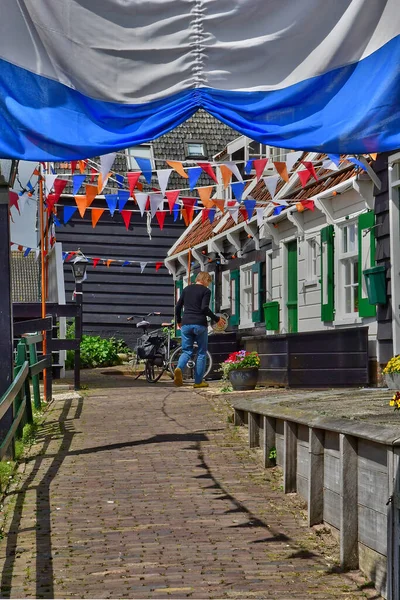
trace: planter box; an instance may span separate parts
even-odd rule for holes
[[[392,390],[400,391],[400,373],[393,373],[391,374],[385,374],[385,381],[388,388]]]

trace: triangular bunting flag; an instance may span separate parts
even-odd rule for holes
[[[288,206],[288,201],[284,199],[275,199],[274,202],[274,204],[278,204],[284,206]]]
[[[61,225],[61,223],[58,218],[54,215],[53,217],[54,225],[58,227],[62,226]]]
[[[118,190],[117,194],[118,202],[118,208],[120,212],[123,210],[130,197],[130,193],[126,190]]]
[[[316,181],[318,181],[318,178],[312,162],[310,161],[301,161],[302,163],[305,167],[311,174],[315,180]]]
[[[276,191],[277,186],[279,179],[279,175],[275,175],[263,178],[263,180],[270,194],[271,198],[274,198]]]
[[[141,175],[141,172],[128,172],[127,175],[130,196],[133,197],[134,195],[134,190]]]
[[[182,201],[185,211],[182,211],[183,216],[185,219],[185,214],[186,213],[187,219],[189,224],[192,222],[194,214],[194,207],[197,201],[197,199],[196,198],[188,197],[182,197]]]
[[[288,152],[287,156],[286,157],[286,163],[287,171],[290,172],[295,164],[301,157],[303,153],[302,151],[295,151],[293,152]]]
[[[53,193],[48,195],[46,201],[47,211],[49,215],[53,212],[53,209],[57,199],[57,197],[55,193]]]
[[[186,208],[182,206],[181,209],[181,215],[182,215],[186,228],[189,224],[189,217]]]
[[[306,187],[305,186],[310,178],[312,176],[311,175],[310,171],[306,170],[298,170],[297,173],[299,177],[302,187]]]
[[[339,170],[339,166],[335,163],[329,159],[327,159],[322,162],[322,167],[327,170],[330,170],[335,171]]]
[[[155,267],[157,273],[159,269],[163,266],[163,262],[156,262]]]
[[[76,212],[77,208],[76,206],[64,206],[63,209],[63,221],[65,225],[70,219],[71,219],[72,215]]]
[[[302,200],[301,202],[304,208],[306,208],[309,210],[314,211],[315,208],[315,204],[313,200]]]
[[[85,180],[86,176],[84,175],[73,175],[73,195],[79,194],[78,193],[82,185]]]
[[[74,160],[76,161],[71,161],[71,171],[73,175],[75,171],[78,163],[78,161]]]
[[[377,157],[377,153],[371,153],[369,154],[372,160],[372,161],[376,161]]]
[[[298,212],[303,212],[305,209],[304,204],[303,206],[302,202],[297,202],[296,201],[295,206]]]
[[[168,182],[172,171],[172,169],[161,169],[163,170],[158,170],[156,171],[160,189],[163,195],[165,195],[167,186],[168,186]]]
[[[106,194],[105,197],[106,202],[108,207],[110,211],[111,216],[113,216],[115,211],[117,207],[118,199],[118,195],[116,194]]]
[[[79,169],[81,174],[83,174],[85,172],[86,166],[88,161],[86,160],[79,160]]]
[[[54,194],[56,198],[55,202],[57,202],[65,188],[68,182],[67,180],[60,179],[56,179],[54,182]]]
[[[166,212],[162,211],[157,211],[155,215],[159,225],[161,231],[163,229],[166,216]]]
[[[247,220],[249,220],[252,218],[256,204],[256,200],[250,198],[245,200],[244,199],[244,203],[247,214]]]
[[[122,267],[123,267],[127,266],[131,264],[129,260],[128,262],[127,260],[123,262]]]
[[[359,160],[355,157],[347,157],[347,160],[352,163],[366,171],[367,171],[367,167]]]
[[[210,199],[211,194],[213,190],[213,186],[209,186],[205,187],[202,187],[197,190],[202,203],[206,208],[211,208],[214,206],[212,201]]]
[[[120,174],[116,174],[115,176],[115,180],[116,178],[118,188],[121,189],[123,187],[124,181],[124,177]]]
[[[132,211],[125,210],[121,210],[120,213],[123,219],[127,230],[129,229],[130,222],[132,217]]]
[[[230,183],[232,178],[232,171],[225,165],[220,165],[220,171],[224,187],[224,189],[226,189]]]
[[[200,176],[203,171],[201,167],[194,167],[189,169],[188,170],[189,180],[189,184],[190,190],[193,190]]]
[[[176,203],[173,208],[174,221],[175,223],[178,219],[180,212],[180,205],[177,203]]]
[[[95,180],[95,178],[98,173],[97,169],[96,169],[92,167],[91,166],[90,170],[91,175],[90,180],[92,184]]]
[[[239,205],[237,202],[233,202],[232,205],[228,206],[227,209],[231,217],[235,223],[236,224],[238,224],[239,212]],[[230,201],[229,204],[231,204],[232,203]]]
[[[217,207],[223,214],[225,210],[225,200],[221,199],[213,199],[212,201],[213,205]]]
[[[101,259],[97,257],[95,258],[93,258],[93,267],[96,268],[96,267],[100,261]]]
[[[203,224],[206,220],[208,216],[209,212],[210,209],[206,208],[205,207],[202,211],[202,222]]]
[[[108,177],[116,156],[116,152],[112,152],[107,154],[100,156],[100,166],[101,164],[100,170],[101,176],[104,183],[103,189],[104,188],[107,181]]]
[[[243,193],[244,192],[245,184],[244,182],[236,182],[231,184],[231,188],[233,193],[235,197],[238,202],[241,202]]]
[[[86,193],[85,195],[87,199],[87,207],[91,206],[92,202],[93,202],[97,195],[97,186],[87,184],[85,187]]]
[[[169,191],[165,192],[165,197],[167,198],[170,212],[170,215],[176,202],[179,195],[179,190],[172,190],[174,191]]]
[[[84,217],[87,206],[87,200],[86,195],[77,195],[74,197],[78,208],[80,216],[83,218]]]
[[[140,268],[142,274],[144,270],[147,265],[147,262],[140,262]]]
[[[256,210],[257,222],[257,226],[260,227],[263,225],[264,221],[264,219],[265,207],[259,207],[254,210]]]
[[[243,181],[243,179],[242,175],[239,170],[239,169],[235,162],[229,161],[222,164],[225,164],[223,165],[229,168],[230,170],[235,176],[238,181]]]
[[[105,261],[107,262],[106,263],[107,267],[110,267],[111,263],[116,261],[113,260],[115,259],[109,259]]]
[[[162,195],[160,194],[151,194],[150,197],[150,207],[152,219],[154,217],[157,211],[160,207],[162,207],[164,200]]]
[[[47,176],[46,174],[45,181],[46,195],[50,194],[53,188],[54,183],[58,176],[57,174],[48,174]]]
[[[277,171],[281,177],[285,182],[289,182],[289,178],[287,170],[286,162],[278,161],[277,161],[273,163]]]
[[[105,209],[99,208],[93,208],[91,211],[92,223],[92,227],[95,228],[100,218],[104,212]]]
[[[218,180],[212,167],[210,163],[198,163],[199,167],[201,167],[206,174],[217,183],[218,183]]]
[[[338,166],[340,165],[340,155],[338,154],[327,154],[328,158]]]
[[[251,173],[253,167],[253,163],[254,159],[249,159],[246,163],[244,170],[245,174],[248,175]]]
[[[259,159],[253,160],[253,168],[255,169],[256,173],[257,182],[259,181],[264,172],[265,167],[268,162],[268,158],[261,158],[263,159]]]
[[[148,184],[151,184],[152,176],[152,167],[150,159],[141,157],[138,157],[134,156],[134,158],[138,165],[140,169]]]
[[[24,192],[23,194],[21,191],[21,195],[19,197],[19,204],[20,214],[22,214],[29,199],[28,193]]]
[[[285,206],[278,206],[274,208],[273,213],[274,216],[279,215],[285,208]]]
[[[19,194],[13,191],[9,191],[9,208],[14,207],[17,209],[18,213],[20,213],[19,204]]]
[[[166,163],[175,171],[182,177],[186,179],[188,178],[188,174],[185,171],[182,162],[178,161],[173,161],[167,160]]]
[[[215,217],[216,211],[216,209],[214,208],[210,208],[208,213],[208,217],[211,224],[213,223]]]
[[[31,250],[31,248],[26,248],[25,252],[24,253],[24,257],[26,257],[30,254]]]
[[[148,198],[148,194],[139,192],[135,194],[137,203],[139,207],[142,217],[144,214]]]

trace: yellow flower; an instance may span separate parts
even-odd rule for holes
[[[391,405],[389,406],[395,406],[395,401],[394,400],[390,400],[389,404]]]

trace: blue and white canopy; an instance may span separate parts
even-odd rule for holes
[[[400,148],[400,17],[399,0],[238,0],[1,0],[0,37],[0,156],[32,160],[76,159],[106,153],[152,140],[174,128],[202,108],[241,133],[261,142],[288,148],[340,153],[365,153]]]

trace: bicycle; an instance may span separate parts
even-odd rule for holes
[[[159,315],[161,313],[153,312],[141,317],[134,315],[126,319],[131,320],[136,317],[141,319],[135,326],[142,329],[143,334],[138,340],[136,350],[136,366],[140,360],[145,360],[144,369],[137,374],[135,380],[144,375],[148,383],[155,383],[159,381],[165,371],[172,379],[182,351],[182,347],[173,336],[174,327],[174,323],[162,323],[161,328],[148,333],[151,324],[147,319],[152,316]],[[185,369],[182,370],[183,380],[187,383],[194,382],[194,372],[197,356],[197,344],[195,344],[193,353]],[[204,378],[208,375],[212,367],[212,359],[211,355],[207,350],[206,368]]]

